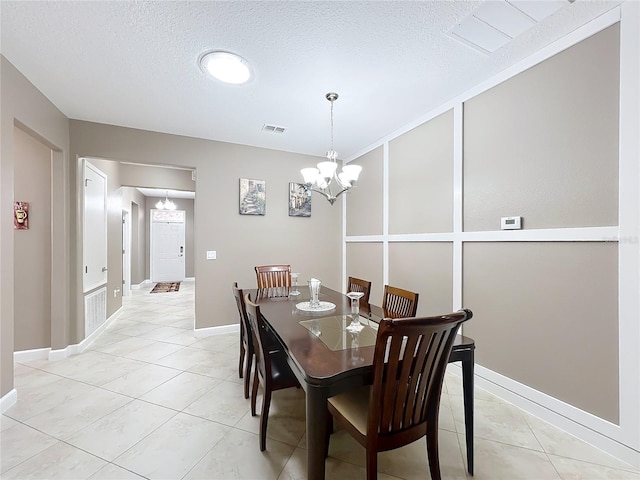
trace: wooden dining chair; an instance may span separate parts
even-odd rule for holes
[[[360,299],[360,307],[366,307],[369,303],[370,294],[371,286],[371,282],[354,277],[348,277],[347,286],[347,292],[361,292],[365,294]]]
[[[414,317],[417,312],[418,300],[419,294],[399,288],[387,285],[385,285],[384,290],[382,306],[385,318],[395,318]]]
[[[254,355],[255,355],[252,335],[246,312],[246,307],[243,294],[243,290],[239,288],[237,282],[234,282],[232,286],[233,293],[236,301],[240,319],[240,348],[239,371],[239,377],[244,379],[244,394],[245,398],[249,398],[249,386],[250,376]]]
[[[267,265],[255,266],[255,269],[258,289],[262,289],[280,287],[291,287],[291,265]]]
[[[287,362],[287,354],[282,350],[270,350],[267,331],[264,320],[260,313],[260,307],[250,300],[249,294],[244,294],[247,316],[252,330],[256,362],[251,399],[251,410],[252,416],[256,416],[256,404],[258,385],[263,385],[263,400],[260,418],[260,450],[264,451],[266,447],[266,435],[269,411],[271,400],[272,392],[281,389],[300,386],[298,381]]]
[[[438,450],[438,416],[442,386],[446,368],[456,334],[460,325],[473,316],[471,310],[461,310],[447,315],[417,318],[383,319],[379,325],[373,359],[373,384],[340,394],[328,399],[328,409],[334,420],[366,448],[367,480],[377,479],[377,453],[398,448],[413,442],[426,435],[427,452],[431,480],[441,480]]]

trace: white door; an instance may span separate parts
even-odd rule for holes
[[[107,283],[107,176],[83,158],[84,207],[83,218],[83,291],[86,292]]]
[[[178,210],[170,211],[152,210],[151,233],[150,237],[151,249],[151,281],[156,282],[184,281],[185,277],[185,211]]]

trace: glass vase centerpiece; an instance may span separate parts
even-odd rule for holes
[[[321,286],[321,281],[315,278],[311,278],[308,282],[310,294],[310,298],[309,305],[312,308],[320,308],[319,294]]]
[[[364,296],[364,292],[350,292],[346,294],[351,300],[351,323],[346,328],[346,330],[352,333],[356,333],[361,331],[365,327],[360,323],[359,316],[359,311],[360,299]]]

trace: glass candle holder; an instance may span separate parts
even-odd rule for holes
[[[298,281],[299,273],[291,273],[292,280],[293,284],[293,287],[291,291],[290,290],[290,295],[295,296],[300,295],[300,293],[298,290]]]
[[[350,325],[346,327],[346,330],[353,333],[361,331],[364,327],[359,320],[359,304],[360,298],[364,296],[364,292],[350,292],[346,294],[351,300],[351,321]]]

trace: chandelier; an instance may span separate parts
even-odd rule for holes
[[[160,200],[155,204],[156,209],[163,210],[173,210],[177,209],[175,203],[168,199],[168,190],[166,193],[165,200]]]
[[[338,98],[338,94],[330,92],[324,96],[331,104],[331,140],[330,149],[326,154],[327,160],[317,164],[317,168],[305,168],[301,170],[304,180],[305,187],[324,196],[332,206],[340,195],[353,187],[357,180],[362,169],[360,165],[344,165],[341,172],[337,174],[337,169],[338,165],[337,161],[338,153],[334,150],[333,133],[333,104]]]

